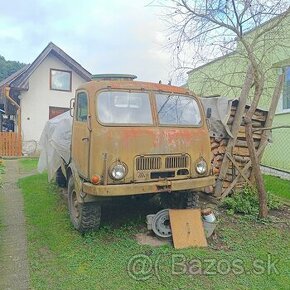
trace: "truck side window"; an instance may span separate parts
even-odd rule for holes
[[[88,107],[88,102],[87,95],[85,92],[81,92],[77,95],[77,99],[76,116],[76,120],[78,121],[85,122],[87,121]]]

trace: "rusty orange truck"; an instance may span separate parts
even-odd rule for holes
[[[211,173],[211,156],[209,135],[204,111],[199,98],[184,88],[168,85],[135,81],[132,75],[98,75],[96,79],[84,84],[77,89],[74,104],[72,108],[73,114],[70,161],[62,165],[62,172],[58,171],[58,182],[64,184],[65,179],[68,187],[68,198],[70,217],[75,228],[81,232],[97,229],[100,224],[102,203],[105,199],[121,196],[130,196],[160,194],[164,203],[170,207],[189,207],[193,205],[194,201],[193,195],[204,188],[214,184],[214,178]]]

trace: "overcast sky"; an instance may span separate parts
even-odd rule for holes
[[[63,0],[12,0],[8,1],[2,1],[0,11],[0,54],[8,60],[16,60],[26,63],[31,63],[40,53],[51,40],[93,74],[100,73],[125,73],[136,74],[139,80],[152,81],[157,82],[161,79],[164,84],[169,80],[172,69],[170,63],[170,53],[164,49],[166,38],[166,30],[163,24],[159,19],[157,7],[145,7],[151,0],[85,0],[81,1]]]

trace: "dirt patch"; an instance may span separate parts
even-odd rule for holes
[[[5,174],[3,178],[3,186],[0,191],[0,201],[2,213],[1,219],[2,227],[0,241],[1,246],[0,265],[0,289],[29,289],[29,275],[27,255],[27,244],[25,222],[23,203],[23,197],[17,185],[18,179],[28,174],[29,173],[24,174],[20,172],[18,160],[5,160]]]
[[[137,240],[138,244],[143,245],[148,245],[154,247],[158,247],[164,245],[172,245],[172,244],[171,240],[164,239],[164,240],[159,239],[151,234],[152,233],[146,232],[148,233],[140,233],[135,236],[136,240]]]

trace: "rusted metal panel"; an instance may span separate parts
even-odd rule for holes
[[[190,158],[189,154],[176,154],[172,155],[161,155],[153,156],[155,155],[149,156],[138,156],[135,161],[136,166],[135,166],[133,174],[134,174],[134,181],[138,182],[151,181],[158,179],[162,176],[173,179],[179,179],[190,178],[191,167]]]
[[[211,156],[209,135],[202,106],[198,98],[183,88],[166,85],[133,81],[92,81],[81,86],[77,92],[85,92],[88,96],[88,115],[87,122],[78,122],[74,116],[72,143],[72,157],[80,174],[85,180],[83,191],[90,194],[105,196],[141,194],[177,190],[186,190],[204,187],[212,185],[213,178],[204,178],[211,174],[210,163]],[[97,101],[96,96],[101,92],[109,90],[147,92],[149,96],[153,122],[149,125],[109,124],[103,124],[98,121],[97,112]],[[195,99],[201,113],[201,123],[195,126],[182,126],[158,125],[155,95],[159,93],[181,95],[185,95]],[[120,162],[126,165],[126,177],[119,180],[114,180],[109,172],[113,165]],[[195,164],[202,158],[207,162],[208,169],[202,176],[195,171]],[[100,176],[100,185],[95,186],[88,182],[96,175]],[[164,182],[169,185],[158,185],[153,181]]]
[[[82,186],[82,191],[85,193],[96,196],[120,196],[150,193],[156,193],[172,191],[177,191],[190,189],[201,189],[209,185],[213,185],[215,182],[214,176],[210,176],[206,177],[192,179],[180,180],[169,181],[171,180],[165,180],[154,182],[138,183],[111,185],[94,185],[88,182],[84,182]]]

